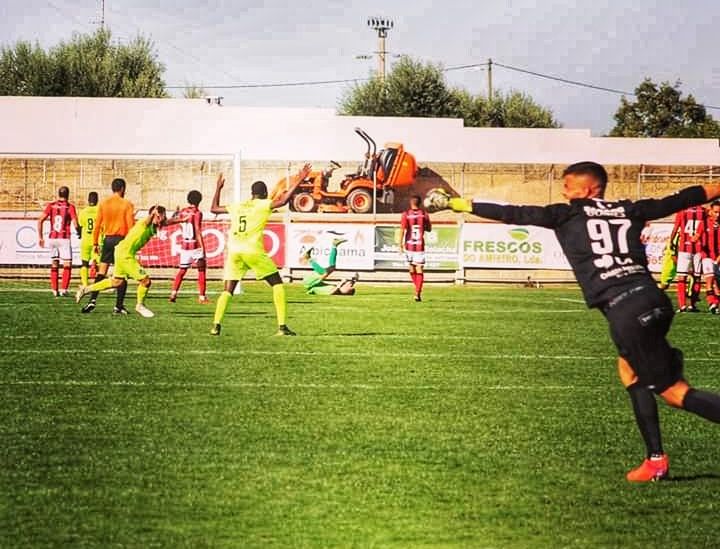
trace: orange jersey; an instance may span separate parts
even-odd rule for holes
[[[113,194],[112,196],[102,201],[98,208],[98,212],[93,234],[93,244],[97,246],[101,232],[106,236],[125,236],[134,224],[134,208],[132,203],[117,194]]]

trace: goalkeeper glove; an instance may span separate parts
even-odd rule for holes
[[[459,212],[472,213],[472,205],[471,201],[459,197],[455,197],[448,200],[448,205],[454,212]]]

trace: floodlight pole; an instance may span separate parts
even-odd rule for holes
[[[381,82],[384,82],[386,71],[386,57],[387,53],[386,46],[386,40],[388,31],[394,27],[394,23],[390,18],[376,17],[370,17],[367,21],[367,26],[378,32],[378,51],[376,52],[378,55],[378,76]]]

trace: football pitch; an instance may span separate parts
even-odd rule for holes
[[[71,298],[55,299],[32,283],[3,281],[0,286],[0,436],[0,547],[353,547],[398,548],[717,547],[720,539],[720,481],[719,426],[661,405],[665,447],[671,458],[671,481],[642,485],[629,485],[623,475],[643,459],[644,448],[631,415],[630,402],[616,375],[615,354],[601,313],[587,310],[575,288],[462,287],[428,286],[423,303],[412,302],[411,286],[368,286],[360,283],[355,297],[308,297],[297,284],[288,286],[288,323],[298,337],[273,337],[275,322],[269,287],[252,282],[231,303],[220,338],[209,336],[214,306],[197,305],[190,280],[175,305],[167,302],[168,285],[154,285],[147,303],[157,317],[112,317],[113,295],[101,295],[96,312],[83,316]],[[720,319],[707,314],[678,316],[670,340],[685,351],[687,378],[698,387],[720,390]],[[127,306],[135,304],[132,285]]]

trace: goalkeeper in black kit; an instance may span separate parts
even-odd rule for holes
[[[430,191],[425,204],[434,210],[447,208],[510,224],[542,226],[553,230],[574,272],[588,307],[599,309],[608,321],[611,336],[619,353],[618,366],[620,378],[629,394],[636,421],[647,450],[646,458],[640,466],[627,473],[627,481],[646,482],[668,478],[669,460],[663,449],[656,396],[660,396],[671,406],[691,412],[716,423],[720,422],[720,395],[692,388],[684,378],[682,353],[670,345],[666,338],[675,312],[670,300],[657,286],[648,269],[645,249],[639,237],[647,221],[664,217],[692,206],[702,204],[720,196],[720,185],[700,185],[686,188],[675,194],[659,199],[607,201],[603,199],[607,183],[607,174],[603,166],[593,162],[581,162],[569,166],[563,173],[563,194],[569,203],[552,204],[544,207],[503,205],[452,198],[438,190]]]

